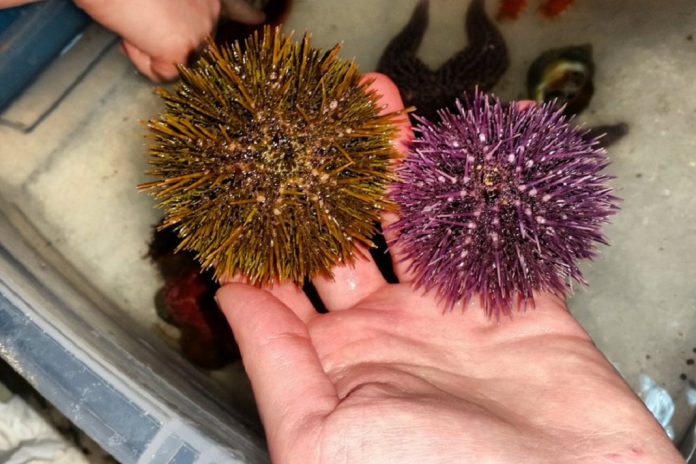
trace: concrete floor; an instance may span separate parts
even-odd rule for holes
[[[623,200],[622,211],[606,230],[613,246],[603,249],[598,261],[585,267],[590,289],[580,289],[570,302],[573,312],[615,366],[636,390],[642,373],[666,388],[677,405],[672,425],[678,438],[694,415],[685,397],[696,379],[696,318],[696,131],[696,10],[691,0],[643,0],[581,0],[556,21],[543,20],[529,10],[519,21],[499,24],[511,50],[512,65],[495,90],[503,98],[523,98],[527,66],[543,49],[592,42],[597,69],[595,97],[582,118],[590,124],[628,122],[631,133],[609,151],[616,185]],[[134,188],[145,179],[144,131],[137,121],[153,116],[162,105],[152,93],[153,86],[138,74],[114,46],[103,55],[62,102],[28,133],[8,122],[22,119],[11,109],[0,117],[0,194],[20,204],[51,239],[53,243],[139,324],[154,326],[158,323],[151,300],[159,282],[155,271],[144,256],[152,225],[159,216],[150,199]],[[365,1],[296,0],[287,28],[312,31],[317,45],[328,46],[343,39],[345,57],[355,56],[363,71],[373,70],[384,44],[407,22],[415,0]],[[437,66],[465,44],[463,18],[467,3],[457,0],[431,0],[431,25],[419,55],[428,63]],[[26,94],[35,99],[41,89],[35,88]]]

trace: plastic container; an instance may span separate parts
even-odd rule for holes
[[[152,225],[158,220],[149,198],[135,192],[135,185],[146,180],[143,131],[136,121],[154,116],[162,104],[152,93],[152,87],[113,46],[118,39],[97,34],[101,39],[77,43],[86,54],[81,61],[69,53],[59,58],[71,64],[58,74],[43,75],[0,116],[0,354],[70,418],[123,463],[268,462],[259,421],[238,394],[186,362],[147,325],[133,319],[128,309],[154,315],[152,300],[157,286],[143,256]],[[607,233],[614,246],[602,249],[602,256],[586,270],[590,290],[580,291],[570,302],[570,309],[637,392],[641,373],[648,374],[669,393],[676,406],[672,423],[677,441],[693,439],[693,411],[683,398],[690,385],[680,374],[696,377],[684,361],[693,354],[696,327],[693,323],[696,209],[696,139],[693,132],[696,14],[692,0],[619,0],[612,2],[581,0],[557,19],[545,20],[535,13],[536,1],[515,21],[497,22],[510,50],[511,66],[494,90],[504,99],[526,97],[525,75],[531,61],[549,48],[591,42],[597,69],[593,101],[580,118],[589,125],[628,122],[630,135],[611,148],[612,170],[625,203]],[[344,40],[344,57],[356,57],[362,71],[373,70],[383,48],[407,21],[416,2],[308,0],[294,4],[286,28],[312,31],[316,46],[327,47]],[[435,68],[465,46],[464,15],[468,1],[430,1],[430,24],[418,55]],[[46,89],[72,71],[74,78],[52,94]],[[487,10],[493,16],[498,1],[487,1]],[[694,444],[690,440],[683,449],[688,453]]]
[[[183,360],[151,333],[127,324],[118,309],[90,286],[89,281],[52,249],[49,242],[25,220],[22,213],[2,200],[0,209],[0,355],[35,386],[46,398],[122,463],[262,463],[267,461],[259,424],[221,400],[228,397],[218,386]]]
[[[30,84],[33,80],[54,58],[71,45],[78,35],[92,20],[70,0],[49,0],[36,3],[24,5],[0,11],[0,83],[0,110],[4,109],[14,98]]]

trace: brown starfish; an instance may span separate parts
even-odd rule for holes
[[[483,0],[472,0],[466,15],[465,24],[468,40],[467,47],[457,53],[436,70],[432,70],[421,61],[416,55],[428,24],[428,0],[419,0],[408,23],[387,45],[379,62],[377,70],[389,76],[400,90],[406,106],[416,106],[416,114],[431,119],[435,117],[437,110],[444,108],[452,108],[456,99],[464,97],[466,93],[472,91],[477,87],[483,91],[489,91],[504,73],[509,65],[508,51],[503,38],[493,22],[486,15]]]

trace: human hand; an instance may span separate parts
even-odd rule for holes
[[[75,0],[76,4],[98,22],[117,33],[123,38],[123,50],[140,72],[154,81],[170,80],[178,75],[176,65],[186,63],[191,53],[195,51],[207,36],[211,35],[220,13],[220,0]]]
[[[437,302],[434,294],[412,290],[405,263],[394,261],[399,284],[388,284],[371,259],[358,259],[354,266],[337,266],[333,280],[320,277],[313,282],[329,314],[317,314],[304,292],[288,283],[261,290],[241,283],[227,283],[218,292],[217,298],[231,325],[252,384],[274,462],[291,464],[392,463],[649,463],[671,463],[684,462],[652,416],[606,360],[558,298],[545,294],[535,294],[536,308],[499,321],[488,319],[474,301],[464,310],[445,311]],[[397,89],[386,77],[378,75],[374,84],[391,111],[402,106]],[[410,131],[406,122],[401,133],[408,138]]]
[[[33,3],[41,0],[0,0],[0,9],[8,8],[22,5],[28,3]]]

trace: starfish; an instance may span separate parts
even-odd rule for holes
[[[482,91],[489,91],[504,73],[509,65],[508,51],[503,38],[493,22],[486,16],[483,0],[473,0],[470,5],[466,14],[465,25],[469,44],[434,71],[424,64],[416,55],[428,24],[428,0],[419,0],[408,23],[390,42],[385,49],[378,64],[377,70],[389,76],[400,90],[406,106],[415,106],[417,115],[432,119],[436,116],[437,110],[444,108],[454,108],[455,99],[462,98],[477,87]]]

